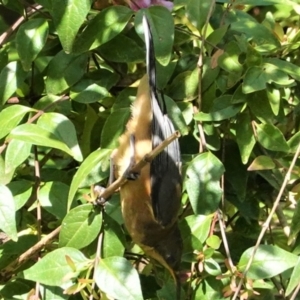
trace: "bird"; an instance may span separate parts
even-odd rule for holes
[[[130,174],[131,167],[162,142],[175,131],[174,125],[168,115],[163,96],[159,97],[157,89],[154,44],[149,21],[145,13],[142,20],[146,47],[146,74],[141,78],[138,88],[136,98],[131,107],[131,116],[128,122],[124,133],[119,139],[119,146],[112,156],[113,174],[116,179],[125,175],[129,180],[120,187],[121,208],[125,226],[134,243],[138,244],[147,255],[158,262],[169,271],[176,283],[176,297],[180,300],[180,289],[179,270],[182,253],[182,240],[178,224],[178,215],[181,204],[182,182],[180,169],[181,165],[179,143],[177,139],[170,144],[148,164],[140,170],[139,174]]]

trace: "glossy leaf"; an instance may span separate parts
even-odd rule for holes
[[[253,131],[251,123],[251,119],[249,113],[246,111],[237,116],[237,120],[236,133],[237,142],[241,155],[242,162],[245,164],[247,163],[251,154],[253,149],[256,142]]]
[[[291,152],[294,153],[296,152],[300,142],[300,132],[298,132],[292,136],[288,141],[289,142],[287,142]]]
[[[120,257],[109,257],[107,258],[101,259],[95,271],[95,280],[100,289],[108,295],[114,298],[118,299],[139,300],[143,300],[139,277],[137,272],[131,263],[124,258]]]
[[[47,93],[52,94],[59,94],[74,85],[83,75],[85,73],[87,60],[87,55],[83,54],[82,55],[66,54],[65,52],[61,51],[50,61],[47,72],[46,87]]]
[[[96,48],[101,45],[109,41],[120,33],[125,27],[132,16],[132,11],[128,8],[124,6],[110,6],[102,11],[90,21],[84,31],[79,36],[76,40],[73,48],[73,52],[80,53]]]
[[[289,148],[287,143],[281,131],[276,127],[270,124],[261,124],[257,126],[257,138],[259,143],[264,147],[269,150],[276,151],[288,152]]]
[[[86,16],[90,9],[91,5],[91,0],[52,0],[52,6],[51,15],[53,16],[53,20],[57,30],[58,35],[65,52],[70,53],[77,33],[79,29],[85,20]]]
[[[118,139],[123,133],[125,129],[125,125],[126,125],[130,117],[131,111],[127,108],[123,109],[119,109],[112,112],[108,118],[107,118],[102,131],[101,138],[101,147],[104,148],[108,148],[113,149],[118,147]]]
[[[7,186],[10,190],[13,196],[15,204],[15,209],[16,211],[23,207],[28,200],[32,192],[32,186],[33,186],[32,182],[24,180],[19,180],[21,181],[16,181],[10,182]]]
[[[204,268],[207,273],[213,276],[217,276],[221,274],[222,272],[222,271],[219,265],[214,259],[210,258],[206,260],[205,260],[204,264]]]
[[[5,170],[6,172],[10,172],[23,163],[29,156],[31,152],[32,145],[33,144],[18,140],[11,140],[9,144],[8,145],[5,156]]]
[[[254,66],[249,68],[246,73],[245,76],[243,84],[243,93],[247,94],[248,93],[252,93],[256,91],[262,90],[266,88],[266,85],[267,79],[262,67],[258,66]]]
[[[111,218],[107,216],[105,216],[104,223],[104,229],[103,252],[103,257],[119,256],[123,256],[125,248],[124,246],[125,242],[124,236],[123,232],[118,223]],[[106,211],[107,213],[107,208]]]
[[[186,182],[186,186],[187,190],[193,210],[195,214],[206,214],[214,212],[217,208],[221,199],[222,191],[220,187],[220,178],[224,172],[224,168],[222,164],[212,153],[209,152],[198,155],[195,159],[192,160],[187,169],[186,174],[187,177]]]
[[[77,139],[76,131],[74,126],[72,122],[68,118],[61,114],[57,113],[44,113],[38,120],[37,125],[42,128],[50,132],[56,136],[57,140],[59,140],[63,143],[70,149],[75,160],[82,161],[82,156],[81,151]]]
[[[16,127],[23,118],[24,117],[26,113],[35,111],[35,110],[29,107],[24,106],[20,105],[13,105],[3,109],[0,113],[0,138],[2,138],[8,134],[12,129]]]
[[[241,51],[237,43],[235,42],[231,42],[226,45],[226,46],[224,50],[224,53],[218,57],[218,65],[225,70],[230,73],[241,72],[243,67],[239,62],[239,55]]]
[[[153,38],[154,47],[155,51],[155,57],[161,65],[166,66],[170,62],[173,43],[174,41],[174,22],[170,11],[166,8],[162,6],[151,6],[147,9],[138,11],[135,18],[135,28],[137,32],[141,37],[144,41],[144,35],[142,27],[142,18],[144,13],[147,16],[150,26]]]
[[[100,46],[99,51],[102,57],[110,61],[116,62],[131,63],[143,62],[145,59],[145,54],[144,49],[139,46],[134,40],[122,34],[121,34],[104,44]],[[126,47],[123,46],[126,45]]]
[[[29,71],[31,69],[32,63],[43,48],[46,42],[48,35],[48,24],[47,20],[40,18],[35,19],[29,19],[26,23],[22,24],[18,30],[16,37],[16,45],[19,56],[23,67],[25,71]]]
[[[10,182],[15,172],[15,170],[13,170],[10,172],[9,173],[5,172],[5,161],[2,155],[0,155],[0,184],[6,185],[7,184]]]
[[[297,264],[295,266],[291,275],[290,280],[286,289],[285,295],[286,297],[290,295],[297,286],[299,284],[300,278],[300,258],[298,258]]]
[[[211,237],[210,235],[206,241],[206,244],[210,247],[214,249],[218,249],[220,246],[222,242],[222,240],[216,235],[211,235]]]
[[[289,238],[289,242],[290,244],[299,233],[300,231],[300,202],[298,201],[296,206],[294,210],[292,219],[291,226],[290,230],[291,230]]]
[[[93,152],[85,159],[78,169],[74,176],[70,186],[70,189],[68,197],[68,209],[70,208],[75,195],[77,190],[85,180],[87,176],[88,173],[89,175],[92,169],[100,163],[101,164],[103,160],[108,160],[111,150],[107,149],[101,149]],[[107,173],[103,174],[101,171],[101,167],[99,165],[98,169],[98,172],[102,175],[102,179],[103,179],[107,177]],[[101,179],[97,179],[98,182]]]
[[[67,153],[72,156],[74,156],[70,148],[64,143],[60,140],[50,131],[44,128],[39,127],[38,125],[32,124],[24,124],[19,126],[12,130],[8,137],[8,138],[12,138],[29,143],[40,146],[48,147],[52,147],[63,151]]]
[[[186,217],[184,222],[180,223],[180,226],[182,234],[183,242],[185,248],[188,249],[192,247],[192,249],[201,249],[203,245],[209,234],[211,224],[212,220],[212,215],[205,216],[203,215],[194,215]]]
[[[167,91],[168,96],[175,100],[184,99],[190,100],[195,98],[197,94],[199,81],[198,80],[198,70],[196,69],[193,71],[187,71],[180,74],[176,77],[174,79],[169,87]]]
[[[93,80],[83,80],[78,83],[71,88],[70,98],[75,101],[81,103],[92,103],[97,102],[109,96],[109,91],[108,93],[107,89],[96,83],[95,84]]]
[[[1,184],[0,185],[0,218],[1,220],[0,225],[0,229],[6,234],[14,241],[17,241],[18,238],[17,233],[15,215],[15,205],[13,197],[11,192],[5,185]]]
[[[252,161],[252,162],[248,168],[248,171],[265,170],[271,169],[275,168],[275,164],[271,158],[267,156],[262,155],[257,157]]]
[[[0,74],[0,107],[15,93],[17,89],[22,83],[25,79],[28,73],[24,71],[20,63],[16,61],[12,61],[7,64],[2,70]]]
[[[210,1],[192,0],[188,0],[186,3],[186,15],[190,22],[197,28],[200,33],[202,29],[207,20],[207,15],[208,15],[211,3]]]
[[[298,260],[298,256],[282,249],[276,246],[270,245],[260,245],[256,253],[252,264],[247,274],[247,277],[253,279],[260,279],[271,278],[295,266]],[[253,246],[244,252],[239,261],[238,266],[240,271],[244,270],[251,256],[253,251]]]
[[[241,106],[239,105],[232,105],[218,111],[213,111],[209,113],[200,112],[194,115],[194,119],[200,121],[209,121],[207,122],[216,121],[220,121],[234,117],[241,109]]]
[[[94,241],[99,234],[101,228],[102,220],[102,215],[99,211],[95,210],[91,204],[87,204],[78,206],[70,211],[65,217],[62,222],[62,226],[61,231],[59,237],[59,247],[72,247],[78,249],[84,248]]]
[[[41,188],[39,194],[39,199],[42,207],[50,213],[57,217],[58,219],[62,220],[65,216],[67,212],[67,200],[69,189],[67,185],[63,183],[58,181],[53,181],[55,182],[46,182]]]
[[[166,105],[167,109],[168,115],[172,121],[176,130],[177,128],[183,136],[184,135],[188,134],[188,129],[181,111],[180,110],[175,102],[170,98],[168,96],[164,96],[164,101]]]
[[[51,286],[60,286],[68,282],[71,283],[70,279],[77,276],[80,270],[80,266],[83,266],[88,263],[87,259],[79,250],[69,247],[64,247],[52,251],[45,256],[30,268],[24,271],[24,279],[30,280]],[[67,257],[69,257],[78,269],[78,271],[74,272],[67,261]],[[70,278],[67,282],[66,278]]]

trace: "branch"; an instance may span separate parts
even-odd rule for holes
[[[254,257],[261,242],[266,232],[269,227],[274,214],[279,204],[283,194],[291,175],[293,169],[300,154],[300,144],[299,144],[290,166],[285,176],[284,180],[282,184],[279,192],[270,212],[270,213],[267,219],[263,225],[255,246],[253,249],[252,255],[251,255],[247,265],[240,280],[234,295],[232,299],[233,300],[237,299],[237,298],[242,286],[244,278],[245,278],[254,259]]]
[[[160,153],[171,143],[176,139],[180,137],[180,133],[176,130],[175,132],[155,148],[149,153],[145,155],[142,159],[131,168],[129,172],[132,173],[139,173],[143,167],[147,164],[152,162],[155,157]],[[120,177],[105,189],[100,190],[102,191],[96,189],[95,191],[98,201],[96,201],[96,203],[103,204],[109,197],[113,195],[113,193],[125,183],[126,183],[128,179],[124,175]]]
[[[46,236],[42,238],[42,239],[29,249],[22,254],[1,271],[1,275],[2,275],[6,277],[15,271],[19,266],[23,264],[27,261],[33,256],[40,252],[44,246],[50,243],[59,233],[61,229],[61,226],[60,226]]]

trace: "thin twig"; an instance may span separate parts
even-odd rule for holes
[[[89,300],[93,300],[93,290],[95,289],[95,285],[96,269],[99,263],[101,256],[101,252],[103,240],[103,232],[102,230],[98,238],[97,248],[95,257],[94,262],[93,279],[92,285],[91,288],[92,291],[89,297]]]
[[[295,289],[291,297],[290,296],[290,300],[295,300],[297,295],[298,295],[300,288],[300,281],[299,283]]]
[[[209,10],[207,16],[206,21],[201,34],[202,38],[202,39],[199,56],[197,65],[198,67],[198,106],[195,112],[200,111],[201,113],[202,107],[202,85],[203,65],[204,47],[205,43],[204,42],[206,35],[209,22],[211,16],[215,5],[215,1],[211,1]],[[198,120],[197,125],[200,137],[199,152],[201,153],[206,150],[206,142],[204,132],[202,125],[203,124],[199,121]]]
[[[180,133],[177,131],[170,136],[150,152],[143,157],[140,161],[131,168],[129,172],[135,173],[139,173],[144,166],[149,163],[161,152],[171,143],[176,139],[180,137]],[[105,202],[106,198],[107,199],[114,194],[113,193],[125,183],[127,182],[127,178],[124,175],[120,177],[105,189],[99,193],[96,198],[100,199],[100,203]],[[95,190],[95,194],[99,191]]]
[[[7,276],[9,273],[13,273],[19,266],[23,264],[31,258],[31,257],[36,255],[36,253],[40,252],[45,245],[49,244],[52,240],[56,238],[56,237],[59,233],[61,229],[61,226],[60,226],[46,236],[44,237],[33,246],[26,251],[17,258],[1,271],[1,275],[4,275],[3,274]]]
[[[300,144],[299,144],[290,166],[285,176],[284,180],[282,184],[279,192],[270,212],[270,213],[267,219],[263,225],[255,246],[253,249],[252,255],[251,255],[247,265],[240,280],[234,295],[233,296],[232,300],[238,299],[237,298],[243,283],[243,279],[245,278],[254,259],[254,257],[261,242],[271,222],[273,216],[279,204],[283,194],[291,175],[293,169],[300,154]]]
[[[26,17],[22,16],[10,27],[0,36],[0,48],[3,45],[8,38],[20,25],[25,19],[25,18]],[[31,15],[36,12],[35,11],[35,10],[30,9],[30,10],[27,14],[27,16]],[[37,10],[41,9],[43,7],[40,5],[36,5],[35,8]]]
[[[34,187],[35,201],[37,201],[37,227],[38,239],[40,242],[41,238],[41,232],[42,234],[41,225],[42,216],[41,211],[41,205],[39,201],[39,194],[41,178],[40,177],[40,168],[39,164],[38,155],[37,146],[34,146],[34,157],[35,177],[35,183]],[[35,288],[35,298],[38,299],[39,299],[39,283],[37,280]],[[40,254],[38,254],[38,259],[40,259]]]
[[[219,222],[220,229],[223,243],[225,252],[227,257],[229,267],[229,271],[233,274],[234,270],[234,265],[232,260],[228,243],[225,230],[226,226],[224,220],[223,222],[222,213],[218,208],[217,214]]]

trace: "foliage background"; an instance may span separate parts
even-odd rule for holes
[[[118,194],[114,195],[102,211],[90,203],[95,197],[89,188],[95,184],[107,185],[110,152],[116,147],[130,114],[130,103],[134,100],[138,81],[145,72],[144,46],[140,17],[144,11],[151,21],[157,58],[158,88],[164,92],[171,118],[182,135],[180,141],[183,164],[183,180],[182,210],[179,217],[184,246],[182,261],[182,299],[299,299],[300,265],[298,257],[300,251],[299,158],[299,83],[300,79],[299,52],[300,43],[299,24],[300,2],[285,0],[239,0],[233,1],[175,0],[172,13],[162,6],[154,6],[134,12],[121,1],[59,0],[1,0],[0,39],[0,227],[1,231],[0,260],[1,279],[0,294],[3,299],[97,299],[153,299],[174,299],[174,284],[166,271],[150,262],[136,245],[132,244],[122,225]]]

